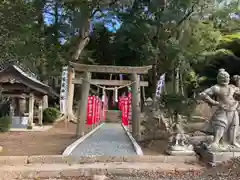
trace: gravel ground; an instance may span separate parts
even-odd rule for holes
[[[125,133],[123,128],[122,128],[121,124],[120,124],[109,123],[105,124],[90,137],[76,147],[71,154],[71,155],[76,156],[123,156],[136,155],[136,153],[133,147],[131,142]]]
[[[225,176],[217,175],[214,177],[200,177],[202,176],[195,177],[191,176],[181,178],[173,176],[171,176],[160,178],[152,177],[150,178],[146,176],[138,177],[126,177],[114,176],[108,177],[105,179],[98,178],[100,179],[89,177],[78,177],[64,178],[60,178],[38,179],[39,180],[239,180],[240,178],[240,177],[234,176],[235,177]],[[27,180],[33,180],[33,179],[24,179]],[[35,178],[34,180],[37,180]]]
[[[116,176],[111,179],[105,179],[108,180],[237,180],[240,178],[236,179],[232,177],[223,177],[219,176],[213,177],[185,177],[181,178],[177,177],[169,177],[157,178],[141,177],[116,177]]]

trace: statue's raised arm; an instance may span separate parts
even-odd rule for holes
[[[200,99],[204,101],[210,105],[212,106],[216,106],[219,105],[219,102],[214,100],[212,97],[213,97],[216,92],[217,88],[216,86],[217,85],[213,86],[205,90],[199,94]]]

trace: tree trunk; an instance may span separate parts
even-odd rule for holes
[[[84,48],[86,47],[90,40],[89,36],[90,26],[90,19],[88,19],[81,29],[80,34],[79,32],[79,37],[76,47],[75,51],[72,56],[72,60],[74,61],[78,60]]]
[[[79,57],[83,50],[89,42],[90,38],[88,37],[84,37],[86,38],[79,37],[79,40],[76,46],[76,49],[72,57],[72,58],[74,61],[78,60]]]
[[[179,75],[179,66],[177,66],[174,73],[174,93],[178,94],[179,92],[179,86],[180,82]]]
[[[155,101],[157,101],[156,96],[157,79],[157,60],[155,57],[154,63],[152,67],[152,73],[153,71],[152,76],[152,93],[153,105],[153,109],[156,109],[157,102]]]
[[[78,42],[77,42],[75,50],[72,56],[72,60],[75,61],[77,61],[79,58],[83,50],[87,45],[89,42],[90,38],[89,38],[90,20],[88,19],[85,24],[85,25],[86,26],[81,28],[81,32],[79,34]],[[74,84],[72,84],[72,81],[74,77],[71,77],[69,88],[68,97],[68,101],[67,103],[69,107],[68,108],[68,120],[74,119],[73,112],[74,93]],[[77,130],[76,134],[79,135],[81,129],[79,129],[79,124],[78,122]],[[80,114],[76,117],[78,118],[82,115]],[[84,132],[81,133],[84,134]],[[79,113],[81,112],[76,112]],[[74,75],[74,72],[73,73]]]
[[[184,88],[183,77],[182,73],[179,72],[180,82],[181,93],[184,97],[185,92],[184,94]]]
[[[141,111],[140,106],[140,79],[139,75],[135,74],[132,74],[131,77],[132,82],[135,82],[131,85],[132,95],[132,128],[132,133],[134,138],[138,141],[140,140],[140,115]]]
[[[43,98],[43,109],[44,111],[47,107],[48,109],[48,95],[44,95]],[[42,82],[48,85],[48,80],[45,80]]]

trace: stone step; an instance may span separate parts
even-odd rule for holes
[[[107,113],[106,118],[106,122],[121,122],[121,111],[108,110]]]
[[[120,163],[191,163],[191,164],[199,162],[198,157],[194,156],[170,156],[166,155],[150,156],[145,155],[143,156],[105,156],[85,157],[81,157],[77,158],[72,156],[50,155],[48,156],[0,156],[0,166],[8,165],[12,166],[13,165],[18,165],[39,164],[87,164],[96,162],[103,163],[119,162]]]
[[[71,164],[73,165],[65,164],[39,164],[17,165],[12,166],[6,165],[1,166],[0,173],[0,179],[17,179],[52,178],[79,177],[83,176],[106,175],[139,176],[144,175],[147,173],[160,173],[183,172],[193,172],[191,171],[200,172],[205,168],[197,164],[175,163],[134,163],[124,162],[120,163],[114,162],[109,163],[100,163],[78,164]]]

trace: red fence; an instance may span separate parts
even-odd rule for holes
[[[99,124],[104,120],[106,119],[106,112],[108,108],[107,97],[105,97],[104,104],[99,97],[95,96],[89,96],[88,99],[87,116],[87,120],[86,124],[89,125]]]
[[[119,100],[119,108],[122,113],[122,121],[123,125],[128,126],[131,119],[132,110],[131,103],[132,96],[130,92],[127,97],[125,96],[120,97]]]

